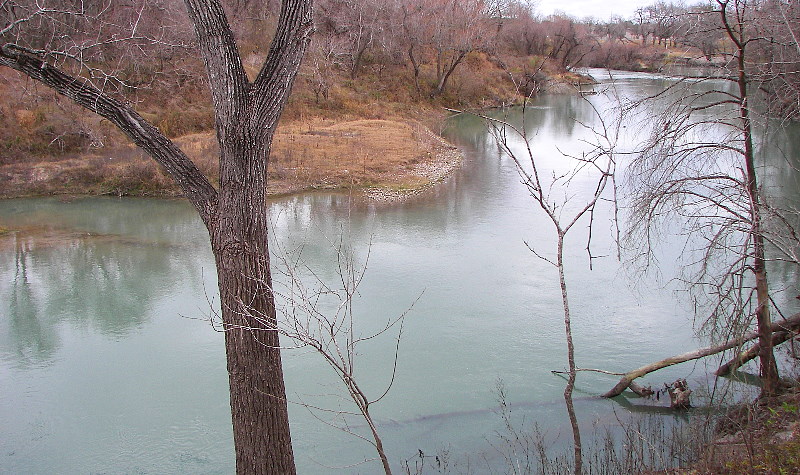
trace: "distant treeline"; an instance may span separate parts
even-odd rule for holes
[[[533,3],[517,0],[316,0],[313,38],[285,117],[291,120],[305,116],[356,117],[377,118],[406,113],[427,105],[468,107],[508,102],[510,95],[525,96],[538,92],[552,79],[566,76],[577,67],[585,66],[632,70],[654,70],[669,62],[679,62],[723,68],[736,62],[725,28],[741,29],[750,42],[747,68],[778,112],[793,118],[800,107],[800,3],[788,0],[752,0],[725,24],[719,12],[726,0],[715,0],[687,7],[661,1],[637,10],[631,18],[612,17],[609,21],[581,20],[561,15],[538,16]],[[63,11],[82,11],[43,23],[26,38],[30,51],[53,50],[64,52],[47,59],[101,85],[105,90],[137,102],[137,109],[170,136],[210,130],[214,126],[203,66],[194,47],[195,37],[182,0],[138,0],[134,2],[89,2],[66,0],[59,2]],[[15,84],[23,79],[6,70],[0,72],[0,164],[22,156],[77,152],[123,140],[115,131],[67,103],[60,102],[49,92]],[[252,75],[265,55],[281,10],[279,0],[224,0],[226,11],[234,27],[246,72]],[[23,15],[26,0],[0,5],[0,14],[10,21]],[[86,23],[106,21],[101,38]]]

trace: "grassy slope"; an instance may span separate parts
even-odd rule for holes
[[[367,65],[355,80],[342,71],[333,71],[327,98],[314,96],[312,73],[302,69],[274,143],[270,168],[270,193],[281,193],[320,188],[384,186],[390,188],[421,187],[433,180],[428,168],[449,149],[427,132],[446,115],[445,107],[480,108],[518,100],[508,71],[519,75],[537,62],[535,58],[504,58],[505,70],[482,53],[472,53],[456,72],[444,95],[434,98],[416,91],[408,70],[402,65]],[[101,194],[169,196],[180,192],[154,162],[135,148],[112,125],[11,71],[0,69],[0,197],[60,194]],[[213,180],[217,176],[216,149],[213,128],[213,114],[199,64],[187,59],[180,69],[195,72],[189,76],[164,75],[154,82],[140,77],[141,86],[132,97],[142,115],[175,140]],[[258,58],[246,58],[245,65],[258,65]],[[560,73],[553,68],[550,75]]]

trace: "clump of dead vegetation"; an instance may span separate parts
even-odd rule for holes
[[[691,468],[683,470],[679,473],[704,475],[709,474],[781,474],[800,473],[800,388],[794,387],[778,396],[734,407],[719,419],[716,438],[706,448],[701,458]]]

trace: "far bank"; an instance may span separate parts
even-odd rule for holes
[[[571,92],[586,79],[568,72],[552,60],[539,57],[507,57],[502,61],[478,51],[469,53],[445,92],[434,95],[408,79],[408,69],[397,65],[365,67],[356,78],[334,69],[327,78],[329,86],[322,95],[311,80],[301,73],[279,125],[270,154],[268,194],[275,195],[322,189],[357,189],[376,199],[394,199],[439,181],[461,163],[460,153],[438,135],[449,109],[475,110],[517,103],[542,91]],[[0,71],[0,178],[0,198],[57,195],[178,196],[182,193],[152,159],[132,145],[113,125],[45,89],[26,88],[25,80],[11,71]],[[136,109],[187,153],[213,183],[218,177],[218,148],[207,87],[202,81],[199,66],[187,61],[186,69],[197,73],[182,79],[165,75],[138,88],[133,95]]]
[[[427,186],[440,180],[461,164],[461,152],[419,122],[398,120],[362,120],[336,121],[315,118],[291,123],[279,129],[274,141],[270,159],[268,193],[272,196],[321,189],[359,189],[375,196],[398,196]],[[32,162],[25,161],[0,166],[0,198],[53,195],[180,196],[180,190],[156,163],[131,144],[88,153]],[[218,146],[213,131],[184,135],[173,140],[187,153],[203,172],[215,180],[218,175]]]

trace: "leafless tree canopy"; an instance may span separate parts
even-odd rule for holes
[[[717,15],[716,29],[727,44],[719,80],[682,81],[650,100],[649,112],[655,115],[654,125],[641,155],[629,170],[629,177],[634,191],[629,242],[637,242],[647,257],[658,240],[659,227],[678,227],[686,242],[683,254],[687,262],[685,281],[693,291],[694,301],[699,309],[699,327],[718,340],[729,340],[755,325],[760,333],[761,371],[765,386],[762,394],[773,394],[777,388],[777,370],[772,356],[771,311],[780,313],[774,302],[776,289],[769,286],[767,263],[775,259],[796,262],[797,246],[796,211],[777,207],[763,187],[763,171],[770,158],[760,159],[758,130],[766,130],[793,114],[791,106],[781,105],[781,96],[793,78],[779,58],[789,52],[788,44],[778,37],[793,32],[789,24],[774,21],[775,8],[786,7],[780,3],[742,0],[718,0],[710,11],[699,15]],[[703,28],[712,28],[713,21],[696,23]],[[757,106],[761,96],[768,107]]]
[[[143,0],[128,2],[115,2],[108,0],[100,2],[41,0],[5,0],[0,5],[0,36],[4,53],[23,52],[42,58],[48,64],[90,81],[101,90],[118,93],[127,87],[135,87],[151,81],[154,71],[151,65],[170,61],[177,52],[191,46],[193,41],[192,31],[182,2],[175,0]]]

